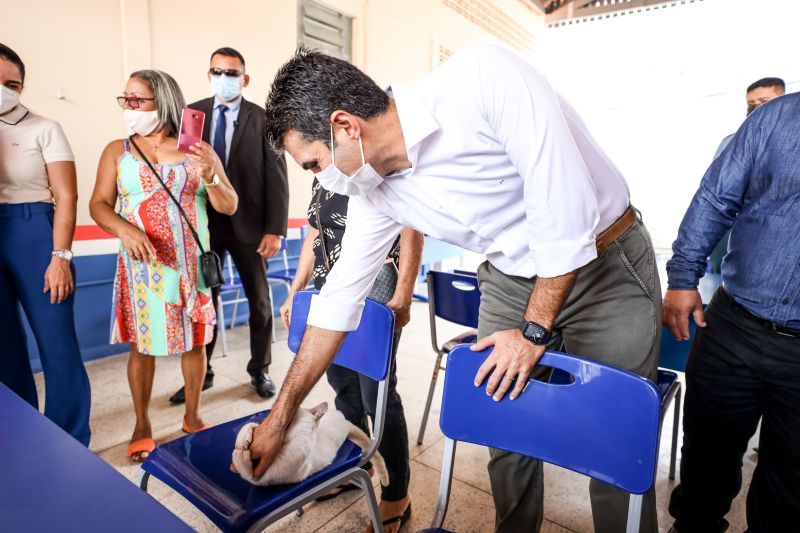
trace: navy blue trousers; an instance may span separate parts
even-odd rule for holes
[[[45,381],[45,415],[87,447],[90,439],[89,416],[91,399],[89,381],[81,358],[75,329],[73,312],[74,294],[59,304],[50,304],[50,293],[44,293],[44,275],[51,260],[54,207],[48,204],[33,203],[29,204],[0,204],[0,338],[4,347],[0,352],[0,381],[38,410],[38,399],[19,309],[21,305],[35,337],[41,358]]]

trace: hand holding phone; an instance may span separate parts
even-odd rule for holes
[[[202,141],[202,137],[205,118],[205,113],[201,111],[193,109],[187,107],[183,109],[178,140],[178,151],[189,154],[193,152],[188,148],[196,143]]]

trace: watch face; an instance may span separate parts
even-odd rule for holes
[[[546,344],[548,335],[548,331],[538,324],[531,322],[527,322],[522,331],[524,337],[535,344]]]

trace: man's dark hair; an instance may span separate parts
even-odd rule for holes
[[[308,141],[322,140],[328,146],[330,137],[330,116],[336,110],[342,110],[366,120],[384,113],[388,109],[389,99],[386,93],[368,76],[350,63],[314,50],[299,48],[289,61],[280,68],[272,84],[266,103],[267,140],[275,151],[280,152],[283,148],[283,138],[289,130],[296,130]]]
[[[785,83],[783,79],[775,77],[767,77],[761,79],[754,82],[748,87],[746,92],[748,93],[756,89],[761,88],[780,87],[783,92],[785,92]]]
[[[245,66],[245,62],[244,58],[241,53],[234,49],[230,47],[223,47],[214,51],[211,55],[210,60],[216,55],[221,55],[223,56],[236,58],[241,62],[243,69]]]
[[[24,84],[25,74],[25,68],[23,63],[19,55],[10,48],[4,44],[0,43],[0,58],[7,60],[16,65],[20,71],[21,76],[21,80]]]

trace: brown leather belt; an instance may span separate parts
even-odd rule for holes
[[[636,210],[630,205],[622,215],[596,238],[596,244],[598,255],[604,254],[612,243],[622,236],[636,221]]]

